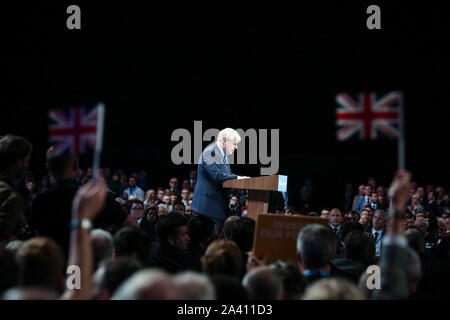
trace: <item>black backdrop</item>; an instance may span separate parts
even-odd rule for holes
[[[335,93],[341,91],[378,91],[401,90],[405,92],[406,163],[419,183],[437,183],[449,188],[448,151],[448,118],[445,114],[448,104],[448,50],[445,45],[449,30],[445,12],[438,4],[379,3],[382,14],[382,30],[366,29],[366,8],[371,3],[342,1],[334,4],[302,4],[298,6],[270,3],[241,4],[224,2],[216,3],[157,3],[125,2],[96,4],[81,1],[73,3],[15,5],[4,10],[1,26],[2,45],[0,64],[3,78],[0,134],[10,132],[26,136],[34,144],[33,171],[42,172],[47,141],[47,109],[92,104],[103,101],[107,108],[102,164],[132,170],[147,169],[153,186],[166,184],[171,175],[185,176],[190,167],[172,165],[169,154],[175,143],[170,141],[172,130],[184,127],[193,133],[193,120],[202,120],[204,128],[280,129],[280,174],[288,175],[290,190],[297,190],[306,177],[312,180],[315,192],[326,207],[334,205],[343,193],[345,182],[353,182],[355,187],[372,175],[381,183],[388,184],[397,166],[397,144],[391,141],[335,142]],[[66,11],[68,4],[79,4],[82,15],[82,29],[77,31],[66,30]],[[234,166],[233,172],[248,175],[259,175],[259,165]]]

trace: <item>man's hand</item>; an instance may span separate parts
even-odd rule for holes
[[[248,179],[251,177],[245,176],[238,176],[238,179]]]
[[[268,259],[269,256],[267,255],[261,260],[259,260],[253,252],[250,252],[248,258],[246,266],[247,272],[257,267],[266,265],[266,263]]]
[[[103,178],[95,178],[93,181],[88,183],[79,189],[76,194],[73,202],[72,211],[73,216],[74,220],[88,219],[92,221],[95,217],[102,209],[104,205],[107,193],[108,188]]]

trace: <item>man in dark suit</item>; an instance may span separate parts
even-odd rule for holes
[[[386,216],[386,215],[385,211],[381,210],[376,210],[372,219],[372,228],[370,231],[370,233],[374,242],[375,246],[375,254],[378,258],[381,254],[381,246],[382,240],[385,234]]]
[[[213,220],[216,226],[216,232],[219,234],[222,230],[224,221],[226,217],[228,202],[227,192],[222,187],[223,182],[227,180],[246,178],[248,177],[240,177],[232,173],[229,164],[227,157],[231,155],[236,150],[241,139],[239,135],[234,129],[227,128],[219,132],[216,143],[211,144],[203,151],[199,160],[197,181],[192,204],[193,210],[198,214],[207,216]]]
[[[148,236],[152,236],[153,232],[151,225],[151,223],[147,220],[145,216],[144,205],[142,201],[136,199],[131,202],[130,212],[131,216],[132,216],[136,219],[137,223],[143,232]]]
[[[377,209],[381,209],[378,202],[378,194],[376,192],[372,192],[370,198],[370,202],[369,200],[368,204],[375,212]]]
[[[344,253],[343,257],[335,258],[332,262],[333,266],[331,272],[331,276],[342,277],[349,280],[356,285],[358,284],[361,274],[366,271],[369,264],[370,239],[360,230],[356,230],[349,231],[344,240],[345,248],[343,249]]]
[[[441,216],[442,213],[440,208],[438,204],[437,205],[437,200],[439,196],[439,194],[435,191],[433,191],[428,193],[428,202],[425,206],[424,208],[424,212],[430,212],[434,214],[434,215],[438,217]]]
[[[336,238],[336,244],[337,244],[336,248],[336,252],[337,256],[341,256],[341,251],[342,245],[340,240],[339,242],[339,236],[342,220],[343,222],[343,217],[341,211],[337,208],[333,208],[330,212],[330,216],[329,220],[330,222],[329,227],[331,231],[335,234]]]
[[[331,267],[329,261],[335,257],[336,253],[336,237],[330,229],[322,225],[316,224],[309,224],[300,231],[297,238],[297,263],[301,271],[305,277],[307,286],[322,278],[325,278],[330,276]]]

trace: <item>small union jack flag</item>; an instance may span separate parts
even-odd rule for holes
[[[336,135],[338,142],[352,138],[367,139],[376,139],[380,138],[397,139],[400,133],[400,111],[402,107],[402,93],[398,92],[390,92],[386,94],[379,94],[371,92],[365,92],[354,95],[343,93],[336,94],[337,109],[336,110],[336,122],[337,130]]]
[[[54,147],[54,153],[58,155],[67,152],[78,154],[82,154],[92,150],[95,148],[97,127],[98,107],[88,109],[83,107],[73,108],[67,110],[55,109],[49,111],[49,138],[50,142]]]

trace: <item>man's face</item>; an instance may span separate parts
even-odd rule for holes
[[[340,212],[337,210],[331,210],[330,215],[330,223],[336,226],[340,224],[342,222],[343,218],[341,212]]]
[[[365,187],[364,185],[360,185],[358,189],[359,191],[359,193],[362,197],[365,193]]]
[[[422,217],[423,219],[424,216],[424,212],[416,212],[416,219]]]
[[[182,184],[182,188],[188,188],[190,187],[190,183],[188,179],[184,179],[186,180],[183,180]]]
[[[429,201],[434,200],[435,200],[435,198],[433,194],[433,192],[429,192],[428,195],[428,199]]]
[[[195,170],[191,170],[189,173],[189,178],[193,180],[196,180],[197,178],[197,171]]]
[[[228,142],[228,140],[224,138],[223,143],[223,148],[225,151],[226,155],[230,156],[231,155],[232,155],[234,151],[238,149],[238,144],[236,140],[233,141],[229,140]]]
[[[136,188],[137,183],[136,179],[133,177],[129,179],[129,185],[134,188],[135,186]]]
[[[189,200],[189,194],[190,194],[189,190],[185,189],[183,189],[181,193],[182,199],[185,200]]]
[[[378,195],[376,193],[372,193],[371,198],[372,203],[376,203],[378,200]]]
[[[169,182],[170,188],[174,189],[178,188],[178,180],[176,178],[172,178]]]
[[[171,194],[170,197],[170,201],[173,203],[175,203],[177,199],[177,195],[175,194]]]
[[[193,215],[194,212],[193,211],[191,206],[189,204],[187,207],[186,205],[185,214],[188,215]]]
[[[232,206],[236,206],[238,202],[238,201],[237,197],[235,197],[233,196],[230,201],[230,202]]]
[[[184,215],[185,211],[185,207],[181,204],[175,204],[174,206],[174,210],[177,211],[182,212]]]
[[[330,212],[327,210],[322,210],[320,217],[323,218],[329,219],[330,215]]]
[[[156,211],[153,207],[152,209],[150,209],[147,216],[147,220],[150,222],[152,222],[156,221],[156,220],[158,216],[157,209]]]
[[[384,228],[385,224],[384,216],[382,213],[378,212],[376,212],[373,217],[372,222],[372,224],[375,230],[380,230]]]
[[[130,214],[137,219],[139,219],[143,217],[144,215],[144,209],[142,204],[138,203],[133,203],[130,210]]]
[[[178,230],[176,239],[172,240],[172,244],[177,248],[181,250],[183,250],[187,249],[188,242],[190,239],[190,238],[187,232],[188,231],[187,226],[180,226],[182,227],[178,227]]]
[[[157,193],[157,195],[158,199],[162,200],[164,195],[165,195],[165,191],[163,190],[159,190]]]
[[[170,203],[170,196],[166,195],[164,195],[162,201],[167,205],[171,204]]]
[[[419,194],[419,197],[422,198],[424,197],[425,193],[424,188],[422,187],[418,187],[417,190],[417,194]]]
[[[150,199],[154,199],[156,195],[156,194],[155,190],[152,189],[148,191],[149,200]]]
[[[370,196],[372,188],[370,187],[372,186],[366,186],[365,189],[365,194],[366,196]]]

